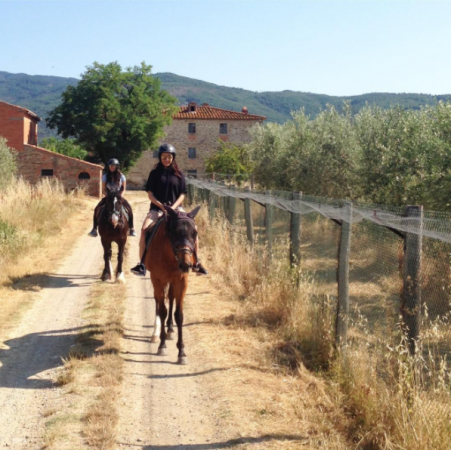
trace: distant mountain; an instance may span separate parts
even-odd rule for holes
[[[207,103],[213,106],[230,110],[241,111],[242,106],[247,106],[249,113],[266,116],[269,121],[282,123],[291,118],[290,112],[304,108],[307,114],[313,117],[329,103],[340,109],[344,101],[350,101],[354,114],[367,103],[385,108],[397,105],[407,108],[417,109],[425,105],[435,105],[439,100],[450,101],[451,95],[403,94],[379,93],[366,94],[355,96],[342,97],[293,91],[271,92],[255,92],[247,90],[222,86],[169,73],[160,73],[155,75],[162,81],[162,87],[178,98],[180,104],[185,104],[191,101],[202,103]],[[0,71],[0,100],[25,107],[33,111],[43,119],[39,127],[39,135],[41,139],[54,133],[45,127],[45,118],[50,110],[59,104],[62,93],[68,85],[77,85],[78,79],[50,76],[32,76],[24,74],[13,74]]]

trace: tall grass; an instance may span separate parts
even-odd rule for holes
[[[412,358],[407,349],[400,326],[388,340],[376,334],[366,318],[356,309],[349,327],[352,331],[348,345],[343,352],[336,352],[334,346],[335,297],[329,297],[323,286],[327,279],[315,276],[315,258],[303,264],[299,272],[293,272],[284,261],[274,258],[270,261],[264,247],[251,248],[237,229],[230,229],[226,220],[222,216],[210,223],[205,208],[196,219],[201,237],[202,253],[207,252],[213,280],[242,303],[242,313],[232,319],[244,326],[263,327],[274,334],[276,343],[271,356],[277,365],[293,370],[302,364],[329,380],[332,396],[347,418],[337,425],[348,434],[352,448],[370,450],[374,449],[401,450],[448,450],[451,437],[451,374],[446,357],[438,356],[430,342],[443,342],[446,329],[441,322],[429,328],[422,341],[417,343],[421,350]],[[371,289],[366,292],[363,286],[354,294],[366,305],[371,298]],[[395,273],[393,281],[386,281],[392,289],[399,281]],[[367,255],[361,260],[367,265]],[[316,271],[324,268],[317,264]],[[317,230],[320,236],[325,235]]]
[[[0,264],[3,268],[9,263],[13,262],[28,248],[39,246],[43,239],[60,231],[65,225],[72,213],[80,204],[80,192],[65,194],[62,184],[57,181],[44,178],[37,185],[32,185],[20,178],[13,178],[9,184],[0,191]]]

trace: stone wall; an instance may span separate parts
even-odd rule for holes
[[[60,181],[68,192],[80,186],[84,186],[88,195],[101,198],[101,180],[103,167],[63,155],[49,151],[45,149],[31,145],[24,144],[23,151],[18,153],[18,166],[19,172],[25,179],[31,183],[36,183],[44,176],[52,176]]]
[[[174,145],[177,151],[177,161],[179,166],[186,175],[191,170],[197,170],[197,174],[203,174],[205,170],[204,159],[210,156],[217,150],[219,145],[218,139],[240,145],[250,142],[251,138],[248,130],[257,122],[253,120],[205,120],[175,119],[170,126],[165,127],[166,136],[162,139],[160,143],[166,142]],[[150,171],[159,160],[153,156],[154,151],[150,150],[145,152],[128,174],[127,179],[127,188],[141,189],[145,184]],[[191,134],[188,133],[188,123],[196,123],[196,134]],[[188,157],[188,148],[196,148],[196,158],[192,159]],[[227,134],[220,134],[220,123],[227,123]]]

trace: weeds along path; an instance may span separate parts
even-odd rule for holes
[[[30,294],[35,297],[31,307],[23,315],[18,325],[9,331],[7,337],[0,344],[0,448],[10,448],[16,450],[35,450],[43,448],[42,436],[45,425],[45,418],[51,410],[57,409],[61,401],[62,392],[55,384],[63,359],[68,353],[76,335],[82,332],[86,326],[81,316],[91,286],[99,276],[102,257],[102,247],[98,239],[94,242],[93,238],[86,235],[91,222],[87,222],[86,231],[77,241],[70,253],[59,266],[57,265],[54,272],[39,276],[40,286],[36,287],[37,292]]]
[[[350,448],[344,436],[338,431],[341,413],[336,409],[328,394],[323,381],[301,368],[295,376],[275,364],[270,355],[277,344],[268,332],[261,328],[252,327],[240,318],[245,316],[242,303],[227,297],[216,280],[191,274],[184,309],[185,317],[184,336],[189,365],[177,366],[176,341],[168,341],[168,357],[156,356],[158,344],[151,344],[150,339],[153,329],[155,306],[150,279],[129,274],[127,278],[128,298],[125,305],[123,342],[121,346],[124,363],[124,376],[117,408],[120,415],[116,449],[151,450],[211,450],[223,448],[287,450],[292,449],[314,449],[343,450]],[[137,193],[133,200],[138,225],[147,211],[149,203],[144,195]],[[134,265],[138,252],[138,240],[132,240],[128,260]],[[208,267],[208,254],[201,249],[203,259]]]

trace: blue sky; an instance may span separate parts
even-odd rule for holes
[[[0,71],[79,78],[87,66],[96,61],[103,63],[118,61],[123,67],[137,65],[142,61],[152,65],[154,72],[169,72],[218,84],[258,91],[275,91],[290,90],[338,95],[356,95],[371,92],[407,92],[451,95],[451,1],[381,0],[372,1],[254,0],[29,0],[0,0]]]

